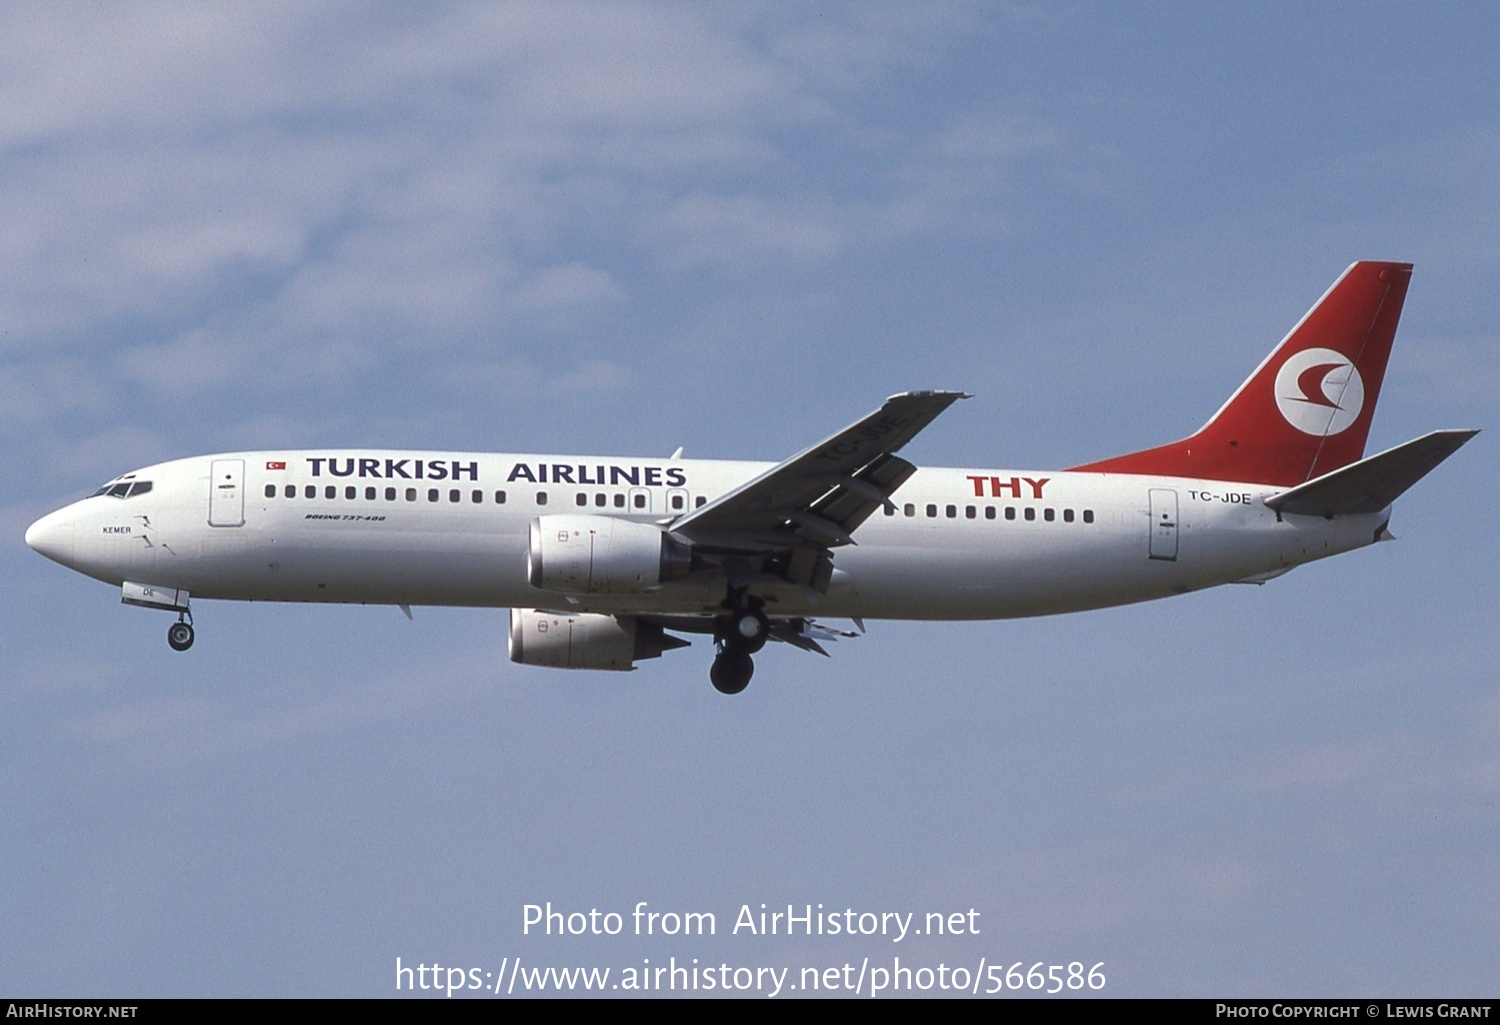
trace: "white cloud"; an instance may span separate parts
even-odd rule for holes
[[[563,311],[580,306],[589,306],[622,298],[625,293],[609,272],[578,263],[541,268],[524,281],[514,290],[510,302],[520,310]]]
[[[634,369],[614,360],[572,355],[554,360],[527,358],[488,361],[445,370],[437,375],[439,385],[474,397],[492,400],[498,398],[513,399],[532,394],[540,394],[551,397],[576,397],[623,391],[640,383],[640,376]]]
[[[975,21],[965,5],[859,5],[815,13],[667,4],[459,4],[421,8],[286,7],[224,12],[161,6],[16,15],[17,60],[0,93],[17,100],[0,113],[0,242],[0,349],[15,355],[0,384],[18,397],[5,418],[87,435],[127,390],[174,405],[174,429],[202,437],[206,410],[253,400],[259,415],[285,417],[314,393],[326,424],[374,392],[406,405],[414,388],[452,377],[456,395],[483,402],[485,379],[510,396],[617,392],[670,357],[659,339],[717,314],[724,299],[700,280],[794,273],[816,292],[815,273],[873,243],[943,232],[996,230],[1012,165],[1068,148],[1040,117],[1018,118],[982,106],[907,132],[893,131],[878,103],[861,105],[897,74],[933,64]],[[569,370],[542,369],[534,352],[543,339]],[[56,369],[65,365],[73,386],[60,389]]]
[[[841,12],[842,18],[772,18],[772,26],[766,33],[772,53],[815,84],[842,91],[854,90],[889,73],[892,68],[910,68],[930,65],[945,41],[976,30],[982,22],[971,6],[949,2],[914,2],[897,4],[858,4]],[[1003,18],[1009,11],[998,11]]]
[[[552,395],[584,395],[602,392],[625,390],[637,383],[637,377],[629,368],[608,360],[590,359],[573,369],[548,380],[544,388]]]
[[[0,367],[0,423],[32,424],[59,416],[79,414],[90,410],[114,408],[115,391],[96,375],[86,361],[74,358],[50,359],[44,354],[42,358],[23,361],[15,360]]]
[[[836,256],[844,244],[843,234],[832,210],[825,204],[795,200],[775,200],[749,195],[719,195],[698,193],[673,202],[655,219],[644,227],[646,237],[656,245],[667,265],[680,270],[704,264],[717,264],[723,267],[755,266],[767,261],[822,262]]]

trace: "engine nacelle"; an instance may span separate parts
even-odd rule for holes
[[[509,638],[509,655],[512,661],[522,664],[572,669],[631,670],[637,660],[659,657],[665,650],[685,646],[690,642],[667,634],[659,627],[628,616],[617,617],[592,613],[560,613],[512,608]]]
[[[574,515],[547,515],[531,522],[527,577],[532,587],[572,594],[615,594],[649,592],[661,583],[686,576],[691,564],[689,549],[652,524],[604,516]]]

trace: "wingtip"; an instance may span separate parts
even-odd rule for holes
[[[915,390],[893,394],[885,401],[890,402],[906,399],[918,399],[929,398],[946,399],[950,401],[955,401],[974,397],[971,393],[953,390],[927,389],[929,390]]]

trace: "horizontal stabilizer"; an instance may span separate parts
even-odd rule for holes
[[[1474,430],[1445,430],[1435,432],[1344,467],[1266,499],[1264,504],[1280,513],[1325,516],[1378,512],[1387,506],[1479,432]]]

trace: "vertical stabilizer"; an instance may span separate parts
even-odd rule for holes
[[[1352,264],[1205,426],[1182,441],[1072,468],[1078,471],[1146,474],[1289,485],[1299,484],[1361,459],[1413,267],[1409,263],[1363,262]]]

